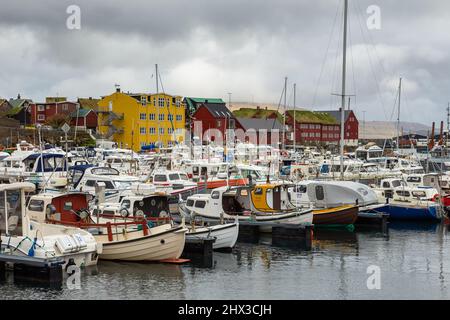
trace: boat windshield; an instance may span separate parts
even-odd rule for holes
[[[115,181],[115,183],[118,189],[126,189],[131,188],[132,184],[132,182],[130,181]]]
[[[393,180],[392,183],[392,187],[397,188],[395,187],[406,186],[408,185],[403,181],[401,180]]]
[[[0,193],[0,233],[5,234],[8,225],[8,235],[21,236],[22,234],[22,221],[21,194],[19,190],[8,190]],[[7,207],[7,210],[5,210],[5,202]]]
[[[177,173],[172,173],[174,174],[169,174],[169,180],[180,180],[179,174]]]

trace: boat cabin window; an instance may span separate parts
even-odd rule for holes
[[[316,195],[317,200],[324,200],[325,196],[324,195],[324,191],[323,186],[317,186],[315,187]]]
[[[263,193],[263,192],[262,188],[256,188],[254,192],[255,195],[262,195]]]
[[[28,208],[30,211],[43,212],[44,208],[44,201],[42,200],[31,200],[29,203]]]
[[[65,202],[63,208],[64,211],[68,211],[73,209],[73,204],[70,200],[70,202]]]
[[[418,183],[422,182],[421,181],[421,177],[408,177],[407,180],[407,182]]]
[[[192,168],[193,175],[197,176],[198,174],[199,176],[199,167],[196,167],[196,166]]]
[[[390,183],[388,182],[383,182],[383,183],[382,187],[385,188],[390,188]]]
[[[214,199],[219,199],[220,197],[220,193],[218,191],[214,191],[213,193],[212,191],[211,198]]]
[[[131,205],[131,204],[130,200],[123,200],[121,205],[122,207],[123,208],[130,209]]]
[[[426,196],[426,192],[424,191],[413,191],[412,194],[413,197],[418,198],[425,198]]]
[[[153,181],[158,182],[167,182],[167,178],[166,175],[155,175]]]
[[[91,180],[90,180],[87,180],[85,184],[85,186],[91,187],[95,187],[96,182],[103,183],[105,183],[105,189],[115,189],[113,183],[110,181]]]
[[[188,180],[188,176],[185,174],[179,174],[179,175],[181,179],[182,180],[186,180],[187,181]]]
[[[395,188],[401,186],[405,186],[405,183],[400,180],[393,180],[392,182],[392,186]]]
[[[190,199],[188,200],[187,201],[186,206],[191,207],[194,205],[194,200]]]
[[[195,206],[197,208],[205,208],[206,204],[206,201],[196,201]]]
[[[297,185],[299,186],[295,186],[294,191],[294,192],[299,193],[306,193],[307,191],[307,186],[303,185]]]
[[[400,191],[396,191],[397,195],[399,196],[406,197],[410,197],[410,192],[408,191],[398,190]]]
[[[178,180],[180,179],[178,174],[169,174],[169,180]]]

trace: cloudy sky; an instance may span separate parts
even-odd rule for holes
[[[341,92],[340,77],[341,68],[343,0],[116,0],[37,0],[2,1],[0,16],[0,97],[13,97],[19,94],[41,102],[45,96],[96,97],[113,92],[115,83],[120,84],[124,91],[155,92],[154,64],[159,64],[164,90],[169,93],[185,96],[220,97],[228,100],[227,92],[231,92],[233,101],[278,103],[282,92],[284,77],[288,77],[288,103],[293,104],[292,84],[297,82],[297,103],[300,107],[318,110],[339,108],[340,98],[330,94]],[[366,120],[395,120],[394,107],[399,76],[403,77],[402,120],[427,124],[445,119],[445,110],[450,99],[450,2],[446,0],[350,0],[349,11],[348,94],[355,95],[351,103],[361,119],[365,113]],[[66,11],[71,4],[81,8],[81,30],[71,30],[65,25],[70,15]],[[366,21],[372,17],[366,12],[370,5],[378,5],[381,14],[380,29],[369,29]]]

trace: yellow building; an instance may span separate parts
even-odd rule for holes
[[[181,96],[173,96],[166,94],[138,94],[124,93],[117,89],[115,93],[102,98],[98,103],[98,130],[104,137],[117,143],[120,148],[129,148],[135,151],[140,151],[142,146],[154,144],[164,147],[169,147],[178,142],[184,141],[185,115],[185,107]]]

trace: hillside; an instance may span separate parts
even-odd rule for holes
[[[391,138],[397,135],[397,122],[375,121],[366,121],[365,126],[360,119],[360,138],[365,139],[380,139]],[[426,135],[428,131],[431,131],[431,128],[425,125],[419,123],[405,122],[400,122],[400,134],[416,133]]]

